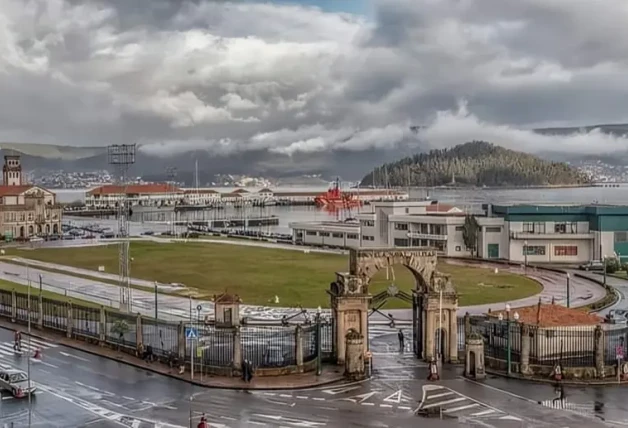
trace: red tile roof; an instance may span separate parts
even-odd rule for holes
[[[456,207],[452,205],[448,204],[445,204],[437,203],[435,204],[427,205],[426,208],[426,212],[432,212],[447,213],[455,209]]]
[[[184,192],[186,194],[215,194],[220,193],[216,191],[211,189],[185,189]]]
[[[604,320],[597,315],[589,313],[581,309],[574,309],[555,304],[539,304],[530,306],[511,309],[511,316],[514,316],[514,312],[519,313],[519,322],[532,325],[537,325],[542,327],[565,326],[588,326],[600,324]],[[491,312],[489,316],[499,317],[500,312],[506,320],[506,311],[499,311],[497,312]]]
[[[133,184],[125,186],[113,185],[107,185],[96,188],[88,192],[89,195],[102,195],[123,194],[126,189],[126,194],[157,194],[176,193],[180,193],[183,191],[175,186],[164,183],[157,184]]]
[[[33,185],[0,185],[0,196],[17,196],[34,187]]]

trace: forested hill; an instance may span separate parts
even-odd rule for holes
[[[546,161],[532,155],[507,149],[482,141],[473,141],[447,149],[434,150],[409,157],[378,167],[363,178],[361,183],[364,187],[370,185],[381,186],[385,185],[396,186],[438,186],[452,184],[474,186],[526,186],[587,184],[589,180],[584,174],[564,163]]]

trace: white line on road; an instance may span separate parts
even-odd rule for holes
[[[313,399],[312,397],[312,400],[317,401],[325,401],[325,399],[323,398],[314,397]]]
[[[379,407],[386,408],[392,408],[392,405],[388,404],[380,404]]]
[[[449,408],[443,411],[443,413],[453,413],[458,411],[465,410],[479,406],[479,404],[477,403],[472,403],[472,404],[460,406],[459,407]]]
[[[297,399],[308,399],[308,397],[304,396],[296,396]]]
[[[31,357],[30,359],[32,363],[41,364],[50,367],[58,369],[59,367],[52,364],[48,363],[45,362],[40,359],[33,358]]]
[[[408,406],[398,406],[398,409],[403,410],[412,410],[412,408]]]
[[[437,398],[454,394],[453,390],[452,391],[446,392],[433,395],[428,396],[426,399],[433,399]]]
[[[373,406],[376,404],[372,403],[360,403],[361,405],[368,406]]]
[[[89,362],[90,362],[90,360],[77,356],[63,352],[58,352],[62,355],[68,357],[77,359],[82,361]]]
[[[538,402],[529,398],[513,393],[509,391],[488,385],[478,382],[469,379],[465,377],[459,377],[459,378],[476,385],[488,388],[511,396],[531,403],[537,404]]]
[[[443,406],[444,405],[462,401],[466,400],[469,398],[462,396],[464,397],[460,397],[448,400],[438,402],[429,404],[427,405],[421,406],[422,409],[426,409],[439,406]]]
[[[136,399],[131,397],[126,396],[122,396],[123,399],[134,401]]]
[[[490,409],[471,414],[472,417],[476,417],[488,415],[496,412],[494,411],[496,410]]]

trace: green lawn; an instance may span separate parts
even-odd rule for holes
[[[291,306],[301,304],[306,307],[329,306],[329,299],[325,291],[335,278],[334,271],[348,271],[348,256],[315,253],[234,245],[191,242],[187,243],[163,244],[144,242],[131,242],[132,265],[130,274],[134,277],[168,283],[173,282],[182,283],[197,290],[199,295],[206,297],[226,291],[240,295],[246,304],[270,304],[275,295],[280,296],[278,306]],[[508,273],[495,274],[492,270],[439,263],[439,270],[452,275],[452,281],[460,295],[460,305],[467,305],[515,300],[538,293],[541,289],[538,283],[525,277]],[[96,270],[103,265],[108,273],[118,273],[117,246],[92,247],[56,249],[13,250],[8,253],[32,259]],[[374,294],[391,284],[394,270],[395,283],[400,289],[409,290],[414,286],[410,272],[401,265],[389,270],[389,280],[385,271],[381,271],[373,278],[370,291]],[[386,307],[405,307],[403,302],[391,300]]]

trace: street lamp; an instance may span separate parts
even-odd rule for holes
[[[524,242],[524,271],[527,272],[528,256],[528,242],[526,239]]]
[[[510,312],[511,308],[510,304],[507,303],[505,307],[506,312],[507,334],[507,374],[510,375],[511,373],[511,343],[510,320]]]
[[[317,347],[317,362],[316,375],[319,376],[322,374],[322,345],[321,340],[322,342],[321,319],[321,314],[322,310],[319,305],[316,311],[316,317]]]
[[[566,275],[567,279],[566,286],[566,307],[569,308],[570,308],[570,273],[567,273]]]

